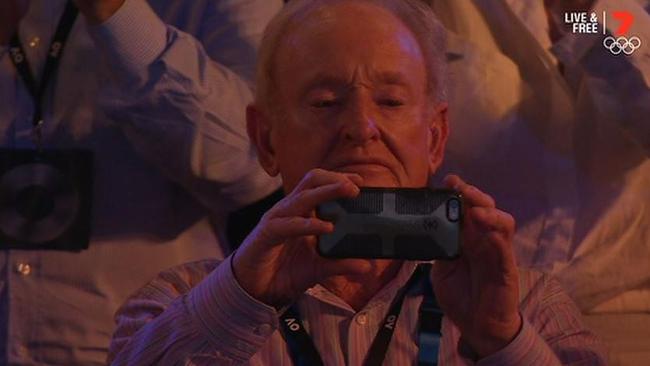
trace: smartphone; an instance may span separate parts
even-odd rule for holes
[[[426,260],[440,259],[445,260],[456,259],[460,254],[460,239],[463,208],[461,195],[453,190],[442,189],[434,190],[427,188],[361,188],[360,194],[355,199],[341,199],[324,203],[317,207],[317,217],[334,223],[335,228],[332,233],[318,236],[318,250],[321,256],[333,258],[348,258]]]

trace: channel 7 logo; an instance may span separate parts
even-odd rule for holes
[[[626,37],[629,31],[634,22],[634,15],[628,11],[613,11],[611,14],[612,18],[618,22],[618,26],[615,30],[612,36],[607,36],[603,41],[604,47],[609,50],[612,54],[617,55],[621,54],[630,55],[640,47],[642,43],[640,38],[636,36]],[[606,12],[603,12],[603,32],[605,33],[607,18]]]

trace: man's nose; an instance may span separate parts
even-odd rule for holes
[[[362,97],[356,96],[349,105],[343,128],[344,136],[346,140],[359,145],[363,145],[370,141],[377,139],[380,133],[378,128],[376,114],[374,110],[372,102]]]

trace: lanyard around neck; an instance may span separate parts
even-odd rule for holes
[[[65,43],[78,14],[78,10],[72,1],[68,1],[63,14],[60,19],[56,30],[48,51],[47,57],[40,82],[38,84],[31,70],[23,47],[21,43],[17,31],[10,40],[10,57],[19,75],[23,81],[34,102],[34,113],[32,122],[38,146],[41,142],[40,130],[43,123],[43,98],[47,85],[57,68],[62,55]]]
[[[419,314],[418,340],[419,344],[418,366],[436,366],[437,362],[441,331],[442,313],[438,306],[429,279],[430,263],[418,266],[406,285],[400,290],[394,299],[371,345],[363,366],[381,366],[384,360],[406,295],[410,288],[419,283],[423,289],[423,301],[420,307]],[[281,332],[288,346],[294,366],[320,366],[324,365],[319,353],[303,325],[297,305],[294,304],[281,315]]]

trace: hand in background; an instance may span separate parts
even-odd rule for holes
[[[511,342],[520,330],[522,321],[518,310],[519,298],[519,284],[518,271],[512,249],[512,240],[515,229],[514,219],[507,213],[496,208],[494,200],[488,195],[461,180],[458,176],[450,175],[445,178],[445,185],[460,192],[463,197],[464,208],[461,257],[453,261],[436,261],[432,267],[431,277],[435,293],[442,310],[459,329],[463,340],[480,356],[484,357],[501,349]]]
[[[595,0],[544,0],[544,5],[546,12],[547,20],[549,28],[549,35],[552,42],[555,42],[567,33],[571,32],[571,24],[566,24],[564,21],[564,14],[570,12],[589,12],[594,4]]]

